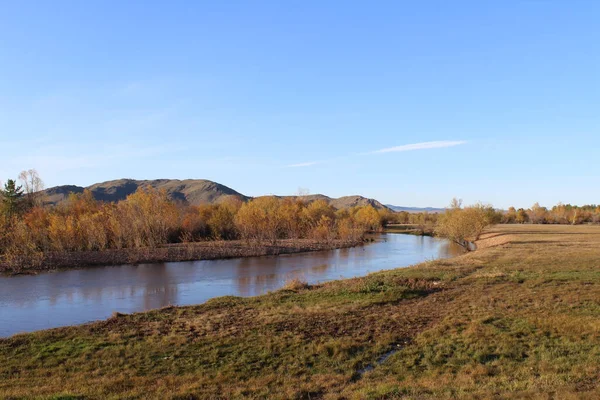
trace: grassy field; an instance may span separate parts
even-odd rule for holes
[[[254,298],[221,297],[199,306],[171,308],[125,316],[118,315],[106,321],[82,326],[49,330],[0,340],[0,398],[209,398],[352,399],[375,398],[581,398],[600,399],[600,227],[514,225],[493,227],[479,244],[479,250],[454,259],[431,262],[412,267],[373,274],[363,278],[332,282],[317,286],[291,285],[285,290]],[[377,360],[393,349],[397,350],[378,365]],[[358,373],[371,364],[372,371]]]

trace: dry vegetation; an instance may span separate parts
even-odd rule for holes
[[[529,209],[510,207],[505,211],[494,210],[493,219],[504,224],[558,224],[567,225],[596,224],[600,224],[600,205],[587,205],[579,206],[559,203],[551,208],[540,206],[539,203],[535,203]],[[444,213],[430,213],[426,212],[418,213],[411,213],[404,211],[396,212],[393,219],[395,223],[405,225],[410,225],[412,229],[430,231]],[[452,209],[452,205],[448,208]]]
[[[343,240],[335,239],[327,242],[311,239],[280,239],[276,244],[264,243],[249,243],[239,240],[224,240],[162,245],[157,247],[79,251],[58,252],[54,251],[45,252],[35,264],[28,264],[27,269],[7,269],[7,271],[18,274],[35,273],[41,270],[47,270],[96,266],[172,262],[202,260],[210,260],[273,255],[278,255],[305,252],[320,251],[352,247],[363,244],[364,240]]]
[[[470,250],[469,244],[478,240],[485,229],[490,226],[498,222],[499,216],[492,206],[488,206],[481,204],[477,204],[463,208],[460,200],[454,199],[446,212],[440,215],[435,226],[435,231],[436,235],[446,238]]]
[[[487,231],[480,238],[489,245],[460,257],[314,286],[293,282],[278,292],[254,298],[222,297],[199,306],[170,308],[131,315],[117,315],[106,321],[15,336],[0,341],[0,397],[5,398],[178,398],[280,398],[332,399],[397,398],[599,398],[600,390],[597,381],[600,371],[600,302],[600,226],[501,225]],[[388,357],[381,357],[391,349],[399,350]],[[371,364],[374,369],[358,374]]]
[[[241,198],[229,197],[216,204],[192,206],[170,200],[166,192],[149,187],[140,188],[118,203],[106,203],[96,200],[90,190],[70,195],[67,201],[52,207],[44,207],[39,188],[44,186],[34,170],[23,174],[25,192],[12,180],[8,181],[0,197],[0,271],[18,272],[26,270],[144,261],[179,261],[214,257],[216,248],[223,257],[286,253],[293,249],[297,251],[328,248],[360,243],[365,232],[380,230],[393,213],[386,209],[378,210],[369,205],[337,210],[324,200],[318,200],[307,203],[298,198],[259,197],[245,202]],[[173,244],[205,242],[209,241],[229,241],[229,252],[227,246],[189,245],[184,248]],[[241,239],[247,248],[240,252],[239,245]],[[280,246],[279,250],[264,250],[269,246]]]

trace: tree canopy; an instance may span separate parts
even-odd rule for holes
[[[9,179],[4,186],[4,189],[0,191],[2,199],[2,207],[1,211],[4,216],[8,219],[12,218],[22,210],[23,206],[24,194],[22,186],[18,186],[15,180]]]

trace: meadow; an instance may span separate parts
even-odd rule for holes
[[[312,286],[294,280],[281,290],[254,298],[219,297],[199,306],[173,307],[130,315],[117,314],[105,321],[14,336],[0,341],[0,398],[83,399],[161,398],[186,399],[274,398],[278,399],[451,398],[600,398],[597,382],[600,370],[600,227],[555,225],[498,225],[487,230],[478,242],[478,250],[459,257]]]

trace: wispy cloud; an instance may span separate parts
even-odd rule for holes
[[[346,159],[354,156],[365,155],[379,154],[395,152],[401,152],[422,150],[452,147],[462,145],[467,143],[467,141],[434,141],[409,144],[385,148],[364,153],[356,153],[352,155],[342,156],[324,161],[311,161],[286,165],[285,168],[297,168],[308,167],[331,162],[335,160]]]
[[[320,164],[323,162],[321,161],[313,161],[309,162],[306,162],[288,165],[285,167],[290,168],[307,167],[315,165]]]
[[[386,148],[385,148],[369,152],[364,154],[377,154],[395,152],[401,152],[421,150],[452,147],[460,145],[467,143],[466,141],[433,141],[429,142],[416,143]]]

